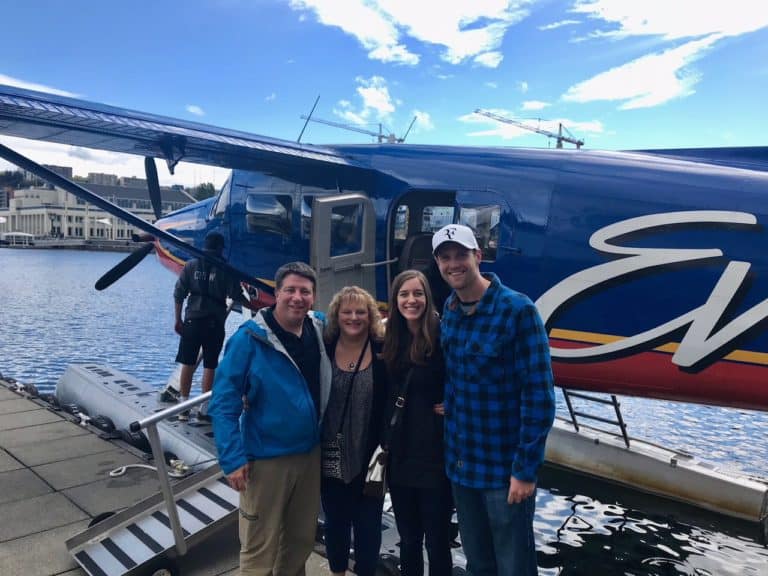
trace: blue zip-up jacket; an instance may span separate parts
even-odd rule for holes
[[[217,369],[209,411],[212,418],[215,439],[221,468],[227,474],[239,469],[249,461],[310,452],[320,441],[320,427],[312,398],[306,380],[277,337],[268,327],[261,309],[253,319],[245,322],[227,342],[224,355]],[[321,396],[320,419],[324,413],[330,392],[331,380],[331,366],[323,342],[324,316],[318,312],[310,312],[310,317],[315,328],[321,356]]]

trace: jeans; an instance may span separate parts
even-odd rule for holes
[[[355,573],[359,576],[374,576],[378,562],[382,536],[382,519],[383,499],[373,498],[363,495],[364,472],[349,484],[345,484],[340,480],[323,478],[321,484],[321,497],[325,520],[324,530],[327,556],[331,573],[345,572],[348,567],[351,533],[354,532]]]
[[[398,531],[400,536],[400,559],[402,576],[424,576],[423,546],[424,540],[429,562],[429,576],[451,576],[452,566],[450,523],[452,510],[449,480],[444,479],[439,485],[427,488],[408,487],[391,484],[389,488]]]
[[[467,570],[473,576],[534,576],[538,574],[533,525],[536,493],[519,504],[507,504],[508,489],[472,489],[452,483],[462,545],[467,559]]]

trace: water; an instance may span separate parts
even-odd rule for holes
[[[50,392],[69,362],[97,362],[111,365],[160,388],[172,372],[178,340],[173,328],[173,286],[176,278],[150,257],[105,292],[95,292],[93,285],[100,275],[126,255],[115,253],[0,249],[0,372]],[[601,482],[547,468],[540,478],[535,526],[541,575],[764,575],[768,574],[768,550],[760,543],[757,527],[633,492]],[[622,410],[631,435],[676,448],[753,476],[768,478],[768,414],[622,397]],[[227,333],[231,333],[243,319],[234,314],[227,321]]]

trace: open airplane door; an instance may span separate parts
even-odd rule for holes
[[[369,198],[358,193],[314,198],[312,216],[310,262],[318,276],[318,284],[315,306],[318,310],[325,311],[333,295],[344,286],[357,285],[375,295],[375,231],[376,221],[373,204]]]

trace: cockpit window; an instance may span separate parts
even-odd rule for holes
[[[473,230],[482,251],[482,259],[489,262],[496,260],[499,238],[500,205],[485,205],[484,206],[462,207],[460,213],[459,223],[468,226]]]
[[[289,237],[291,233],[292,198],[288,195],[274,195],[248,194],[246,200],[246,212],[247,232],[252,233],[265,232]]]
[[[425,206],[422,214],[421,233],[432,233],[438,230],[444,226],[453,222],[455,210],[453,206]]]
[[[229,205],[230,201],[231,177],[229,177],[222,188],[218,198],[215,204],[213,215],[216,217],[223,218]]]

